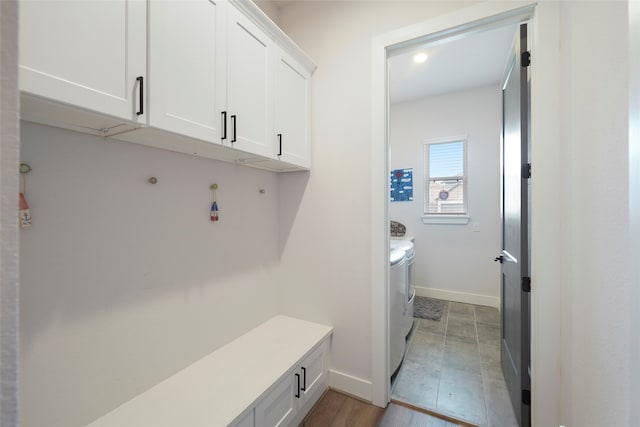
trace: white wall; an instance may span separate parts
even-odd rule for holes
[[[628,425],[630,406],[638,404],[638,396],[629,395],[629,364],[639,362],[630,360],[629,331],[631,284],[629,274],[628,243],[629,230],[628,97],[628,31],[627,6],[625,2],[576,2],[564,4],[561,11],[563,64],[562,118],[563,135],[562,144],[567,147],[564,160],[566,185],[561,194],[566,198],[560,213],[567,250],[561,258],[564,274],[561,285],[562,311],[562,329],[563,421],[572,426]],[[534,180],[537,172],[533,160]]]
[[[294,2],[280,10],[280,25],[318,66],[312,80],[312,168],[308,182],[303,186],[296,175],[280,175],[281,208],[291,216],[281,231],[282,252],[280,274],[279,310],[284,314],[330,323],[335,327],[331,354],[334,386],[371,400],[371,260],[370,244],[371,215],[369,211],[371,192],[371,51],[372,35],[427,19],[467,5],[463,2],[365,2],[339,1],[335,2]],[[290,200],[287,194],[296,194]]]
[[[410,202],[389,202],[389,218],[403,223],[407,228],[407,235],[415,237],[416,261],[416,286],[424,288],[430,295],[494,306],[499,306],[500,290],[499,278],[500,266],[492,260],[500,253],[500,210],[499,200],[500,178],[500,89],[497,85],[391,105],[389,119],[390,169],[413,168],[414,200]],[[424,211],[424,173],[423,144],[429,140],[460,137],[467,136],[468,212],[471,224],[461,225],[439,224],[423,224],[422,218]],[[478,224],[480,232],[472,232],[472,223]]]
[[[84,425],[277,313],[271,274],[278,258],[277,175],[262,171],[23,122],[22,137],[22,160],[34,168],[26,180],[27,199],[32,210],[34,226],[21,232],[21,415],[23,427]],[[211,198],[210,183],[218,183],[219,223],[208,220]],[[157,185],[147,183],[150,176],[157,176]]]

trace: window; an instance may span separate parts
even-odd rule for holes
[[[444,141],[425,143],[424,148],[425,174],[425,203],[424,210],[425,216],[467,215],[467,197],[466,158],[466,138],[457,138]]]

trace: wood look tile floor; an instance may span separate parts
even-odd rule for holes
[[[367,403],[333,390],[328,390],[300,426],[305,427],[438,427],[465,427],[469,424],[452,422],[434,416],[396,404],[391,403],[384,409]]]
[[[441,320],[415,319],[414,328],[408,342],[408,350],[392,388],[392,399],[442,414],[483,427],[517,427],[517,422],[513,411],[500,365],[500,319],[498,310],[494,308],[446,301]]]

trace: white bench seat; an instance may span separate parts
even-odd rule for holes
[[[333,329],[328,326],[284,316],[276,316],[156,385],[88,425],[94,427],[221,427],[230,425],[241,416],[245,419],[246,414],[259,403],[278,382],[291,375],[294,369],[313,351],[322,345],[326,345]],[[326,377],[323,384],[326,389]],[[323,369],[327,370],[325,361]]]

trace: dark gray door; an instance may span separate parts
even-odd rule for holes
[[[530,365],[529,270],[529,139],[529,91],[528,64],[530,57],[527,51],[527,25],[522,23],[517,34],[509,64],[505,73],[502,89],[503,120],[502,133],[502,183],[501,187],[502,249],[499,259],[501,266],[501,365],[516,416],[521,427],[530,426]]]

